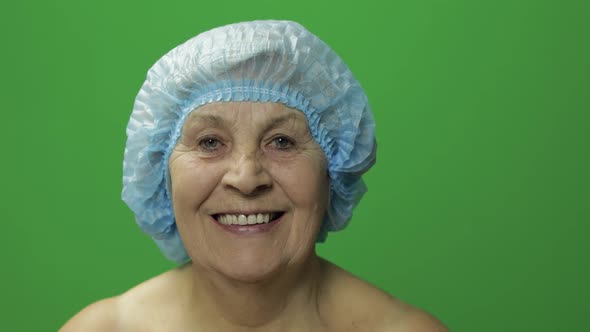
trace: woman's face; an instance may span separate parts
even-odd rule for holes
[[[308,258],[314,247],[317,234],[327,206],[329,188],[326,157],[320,147],[311,136],[304,113],[277,103],[229,102],[203,105],[187,117],[181,137],[169,160],[173,204],[177,226],[186,249],[193,262],[235,279],[251,281],[260,280]]]

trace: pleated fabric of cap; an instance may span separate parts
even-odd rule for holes
[[[297,23],[289,21],[271,21],[238,22],[202,33],[171,50],[153,65],[135,100],[133,110],[126,130],[127,138],[124,156],[122,198],[132,210],[141,229],[152,237],[167,258],[179,263],[189,259],[177,230],[171,201],[168,159],[179,138],[184,121],[190,112],[207,103],[231,101],[278,102],[301,111],[306,116],[311,134],[327,156],[330,181],[330,202],[317,241],[324,242],[328,232],[344,229],[352,215],[353,209],[367,190],[361,176],[374,164],[376,156],[375,126],[366,95],[343,60],[324,42]]]

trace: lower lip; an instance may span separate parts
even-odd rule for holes
[[[268,233],[278,225],[283,219],[285,214],[284,213],[281,217],[271,222],[267,223],[248,225],[229,225],[223,224],[219,222],[212,217],[213,221],[224,230],[231,233],[242,236],[247,235],[254,235]]]

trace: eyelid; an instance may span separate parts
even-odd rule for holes
[[[200,130],[194,134],[191,138],[194,142],[198,143],[206,139],[210,139],[211,138],[216,139],[222,142],[226,141],[224,134],[224,133],[218,130],[213,130],[210,128],[205,128],[201,130]]]
[[[219,135],[209,133],[199,136],[195,141],[198,150],[205,153],[215,153],[217,152],[226,145],[223,140]],[[209,140],[213,140],[217,142],[216,147],[212,148],[208,148],[202,145],[205,142]]]
[[[275,140],[281,138],[286,140],[289,142],[290,146],[285,148],[276,148],[276,150],[281,150],[283,151],[290,150],[294,149],[297,145],[297,141],[295,139],[288,135],[280,133],[273,135],[268,139],[268,141],[267,145],[275,144],[273,143],[277,141]]]

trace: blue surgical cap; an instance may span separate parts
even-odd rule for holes
[[[177,229],[171,199],[168,159],[179,138],[184,121],[189,113],[198,107],[208,103],[234,101],[277,102],[299,110],[305,114],[312,135],[327,156],[330,181],[330,202],[316,241],[323,242],[329,231],[336,231],[345,227],[352,216],[352,211],[367,189],[361,177],[375,162],[376,145],[374,134],[375,124],[365,93],[341,58],[326,44],[299,24],[288,21],[255,21],[227,25],[202,33],[171,50],[153,65],[135,100],[132,113],[126,130],[127,140],[124,154],[122,198],[132,210],[140,228],[151,236],[167,258],[179,263],[189,259]]]

